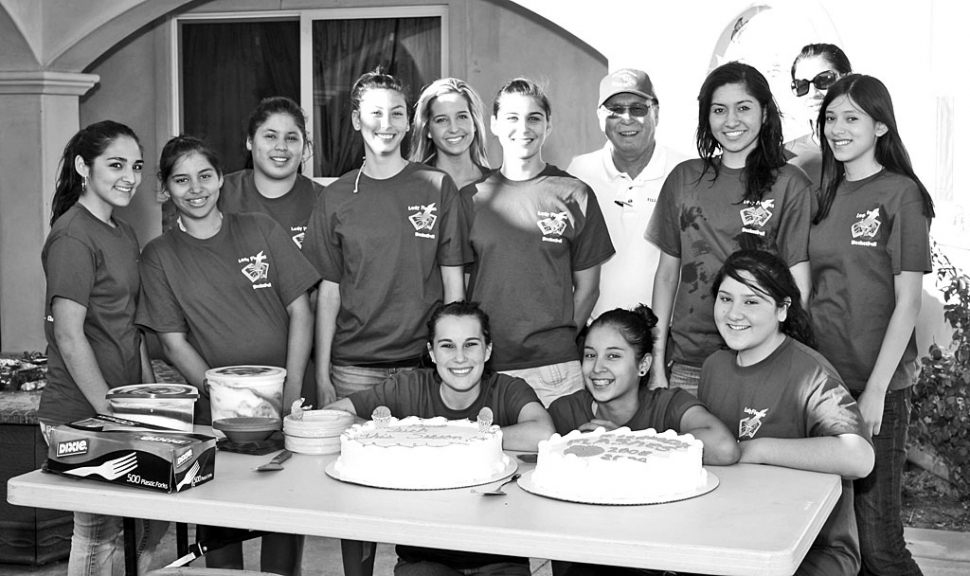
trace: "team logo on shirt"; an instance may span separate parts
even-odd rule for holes
[[[740,214],[743,226],[742,231],[746,233],[755,234],[761,236],[765,235],[765,231],[755,229],[755,227],[761,228],[769,221],[774,213],[770,210],[774,208],[774,199],[757,201],[744,201],[748,206],[740,210]]]
[[[432,231],[437,219],[437,215],[433,214],[436,209],[435,203],[427,205],[408,206],[408,209],[416,212],[407,217],[416,230],[415,236],[418,237],[434,239],[435,235],[428,232],[424,233],[420,232],[423,230]]]
[[[540,218],[537,222],[538,227],[542,232],[543,236],[542,240],[546,242],[562,243],[562,236],[566,229],[568,212],[549,212],[539,211],[537,213]],[[549,237],[554,235],[554,238]]]
[[[267,257],[262,250],[254,256],[240,258],[238,261],[246,265],[241,270],[242,274],[248,278],[253,284],[253,289],[267,288],[273,285],[269,282],[256,283],[262,280],[264,281],[268,279],[269,263],[265,261]]]
[[[762,424],[762,420],[766,415],[769,409],[760,410],[760,411],[750,408],[744,408],[743,412],[749,414],[750,416],[739,421],[739,438],[754,438]]]
[[[851,226],[852,241],[851,245],[868,246],[877,246],[877,242],[864,240],[865,239],[875,238],[881,225],[879,218],[879,209],[878,207],[861,214],[857,213],[856,217],[861,219]],[[855,240],[861,238],[862,240]]]
[[[306,226],[294,226],[290,229],[292,233],[296,233],[292,235],[292,239],[299,249],[300,247],[301,251],[305,237]]]

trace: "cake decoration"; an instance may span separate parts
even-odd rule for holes
[[[485,434],[490,430],[493,420],[493,411],[488,407],[483,407],[479,412],[477,419],[480,433]]]
[[[372,420],[378,429],[382,429],[386,428],[391,418],[391,411],[385,406],[377,406],[372,413]]]

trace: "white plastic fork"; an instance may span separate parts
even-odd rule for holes
[[[176,492],[178,492],[187,485],[191,484],[195,477],[198,473],[200,469],[200,465],[197,459],[193,465],[188,471],[181,481],[178,482],[176,486]]]
[[[65,473],[81,477],[85,477],[96,474],[107,480],[112,481],[136,469],[138,465],[136,452],[133,452],[125,456],[112,460],[107,461],[98,466],[92,466],[76,468],[72,470],[65,471]]]

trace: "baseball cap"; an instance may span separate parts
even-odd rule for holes
[[[600,84],[599,95],[600,106],[614,95],[622,93],[630,93],[654,100],[658,100],[654,92],[651,80],[647,74],[640,70],[627,68],[617,70],[604,77]]]

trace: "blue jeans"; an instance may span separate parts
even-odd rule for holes
[[[426,561],[416,562],[408,562],[399,558],[394,570],[394,576],[531,576],[529,563],[499,562],[473,568],[453,568],[444,564]]]
[[[901,491],[902,473],[906,460],[906,445],[912,388],[889,391],[886,395],[881,431],[873,439],[875,454],[875,467],[869,475],[854,482],[855,510],[859,531],[862,565],[860,576],[876,575],[885,576],[918,575],[923,574],[906,547],[901,516]]]
[[[507,375],[523,379],[534,389],[539,399],[546,408],[556,399],[582,389],[584,385],[584,379],[581,365],[579,361],[568,361],[561,363],[515,370],[502,370],[501,372]]]
[[[343,366],[331,365],[331,381],[334,386],[338,399],[346,397],[355,392],[371,389],[389,377],[400,372],[414,370],[414,367],[394,368],[378,368],[363,366]],[[359,415],[364,418],[370,415]]]
[[[72,576],[122,576],[125,572],[122,519],[118,517],[80,512],[74,512],[74,526],[67,575]],[[155,551],[168,526],[168,522],[154,521],[136,518],[135,523],[137,529],[136,544],[138,574],[147,574]]]
[[[75,512],[67,576],[122,576],[125,572],[123,527],[122,518],[113,516],[81,512]],[[138,574],[147,574],[156,549],[167,530],[169,522],[135,519],[136,530],[136,551],[138,558]],[[40,427],[45,440],[49,445],[51,423],[41,422]]]

